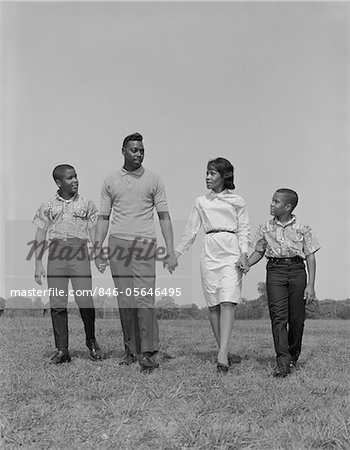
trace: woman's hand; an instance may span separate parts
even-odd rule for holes
[[[236,263],[236,267],[240,270],[245,274],[247,274],[248,273],[250,268],[248,260],[248,256],[245,254],[241,254],[240,258],[239,259]]]

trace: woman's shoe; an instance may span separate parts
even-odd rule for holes
[[[217,372],[220,373],[227,373],[229,369],[229,366],[224,364],[218,363],[217,366]]]

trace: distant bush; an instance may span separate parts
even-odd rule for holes
[[[338,309],[337,314],[338,318],[347,320],[350,319],[350,304],[343,304],[345,305],[340,305],[342,306]]]
[[[246,301],[242,303],[237,305],[235,312],[235,318],[241,320],[254,320],[266,318],[268,317],[268,310],[267,303],[259,298],[255,300],[250,301]]]
[[[94,305],[96,313],[96,317],[98,318],[119,317],[119,313],[117,305],[117,301],[116,297],[112,296],[110,296],[104,295],[106,296],[102,296],[94,297]]]
[[[165,320],[184,319],[203,319],[207,318],[208,312],[206,307],[201,309],[194,303],[184,305],[180,305],[176,304],[174,298],[170,296],[164,296],[156,302],[156,310],[157,318]]]
[[[0,316],[2,316],[6,305],[6,300],[4,298],[0,297]]]
[[[175,303],[174,298],[169,296],[164,296],[156,302],[156,313],[158,318],[164,320],[187,319],[206,319],[208,316],[208,307],[200,308],[194,303],[181,306]],[[44,316],[49,307],[49,303],[42,303],[40,298],[31,299],[26,297],[12,297],[6,300],[0,297],[0,317],[3,313],[5,317],[28,316]],[[350,299],[342,300],[335,300],[327,299],[319,301],[318,300],[306,305],[306,319],[335,319],[350,320]],[[243,320],[248,320],[269,319],[269,313],[266,296],[265,283],[258,283],[258,291],[260,295],[256,300],[250,300],[242,299],[242,303],[236,306],[235,315],[236,319]],[[119,312],[116,297],[94,297],[94,302],[97,318],[119,317]],[[74,301],[68,302],[68,313],[76,316],[80,315],[79,309]]]
[[[319,301],[316,300],[309,304],[306,304],[305,311],[306,319],[319,319],[321,314],[320,311]]]

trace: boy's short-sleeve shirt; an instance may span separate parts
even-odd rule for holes
[[[38,228],[47,231],[49,240],[58,239],[77,238],[85,240],[89,240],[88,231],[96,225],[98,218],[98,211],[93,201],[80,196],[78,193],[68,200],[64,200],[57,192],[56,195],[48,201],[43,203],[36,212],[33,222]]]
[[[110,216],[110,234],[121,239],[132,240],[139,238],[156,239],[154,220],[154,208],[159,212],[168,212],[168,207],[164,184],[158,175],[141,166],[137,171],[130,172],[122,168],[117,171],[105,179],[102,187],[99,214],[101,216]]]
[[[255,250],[259,252],[264,253],[267,258],[290,258],[298,256],[304,259],[311,254],[320,249],[320,245],[313,233],[310,226],[301,224],[299,220],[293,215],[291,220],[284,225],[275,218],[270,219],[266,224],[260,225],[257,231],[252,245]]]

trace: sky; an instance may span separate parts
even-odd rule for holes
[[[159,174],[165,183],[175,238],[178,242],[195,199],[206,193],[205,172],[208,160],[220,156],[230,159],[235,168],[236,192],[244,198],[249,209],[253,237],[258,225],[269,219],[269,204],[274,191],[282,186],[296,189],[300,198],[295,214],[305,223],[310,224],[322,247],[317,254],[316,295],[320,300],[350,298],[349,264],[349,4],[345,2],[142,2],[2,2],[0,6],[2,27],[1,130],[2,134],[1,259],[2,282],[0,295],[8,297],[10,289],[39,287],[33,280],[34,260],[27,261],[28,242],[34,239],[35,229],[31,221],[40,204],[54,195],[56,188],[51,175],[54,165],[68,162],[76,167],[80,183],[80,193],[98,203],[103,179],[122,165],[121,143],[126,135],[139,130],[144,136],[145,155],[144,166]],[[174,300],[180,304],[195,302],[204,307],[199,274],[200,251],[203,237],[200,233],[191,251],[180,258],[178,270],[171,276],[157,265],[159,287],[182,287],[182,296]],[[258,297],[257,284],[265,279],[265,265],[262,260],[244,279],[242,296],[251,300]],[[94,268],[94,286],[113,287],[109,272],[101,277]],[[157,224],[158,242],[164,244]]]

